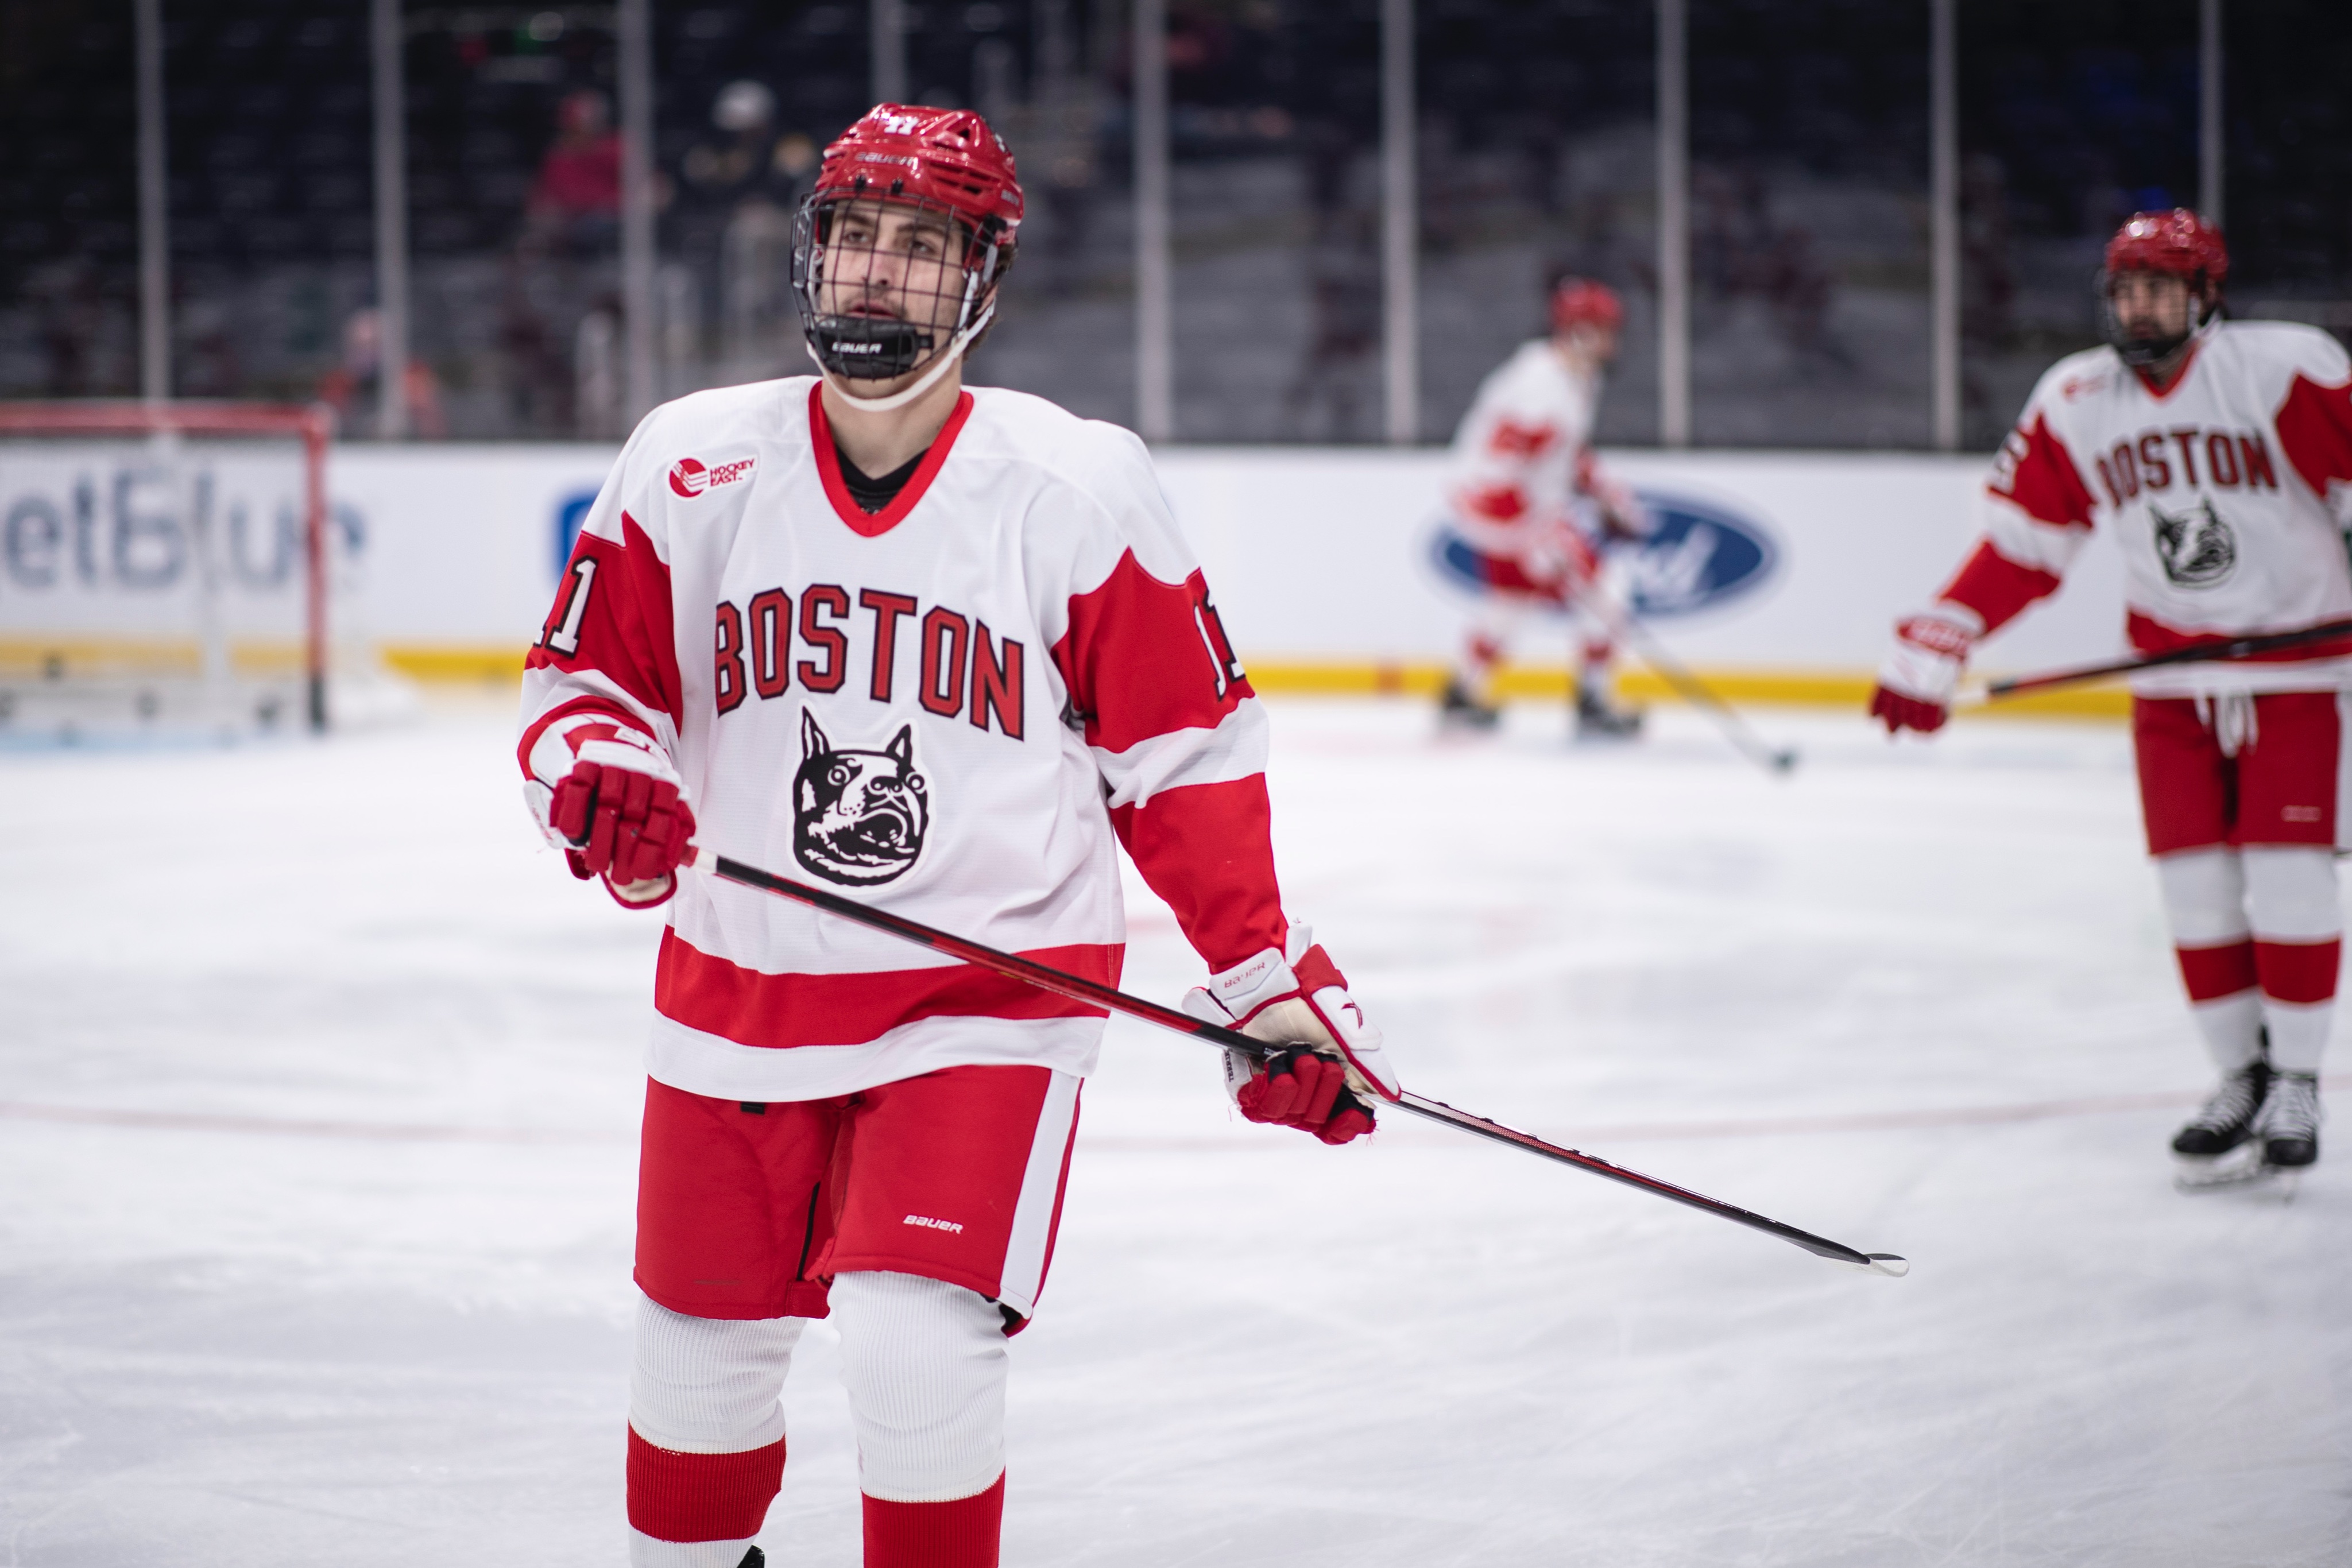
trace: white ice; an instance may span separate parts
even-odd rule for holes
[[[1863,1248],[1909,1255],[1909,1279],[1878,1279],[1575,1172],[1413,1124],[1341,1151],[1231,1120],[1200,1047],[1117,1023],[1087,1106],[1055,1267],[1036,1326],[1014,1343],[1008,1565],[2298,1564],[2351,1562],[2352,1179],[2324,1163],[2299,1194],[2176,1195],[2163,1144],[2208,1079],[2171,973],[2119,728],[1980,724],[1897,748],[1844,718],[1759,716],[1808,758],[1786,781],[1757,774],[1682,712],[1638,748],[1570,749],[1558,714],[1530,707],[1492,741],[1439,745],[1419,707],[1276,705],[1276,816],[1287,901],[1350,973],[1412,1086]],[[634,1142],[656,921],[618,911],[538,846],[517,800],[504,713],[482,706],[376,734],[218,751],[0,758],[0,1565],[618,1565]],[[845,1409],[821,1324],[789,1386],[792,1462],[761,1539],[780,1566],[854,1563],[858,1515]],[[1137,890],[1129,985],[1170,999],[1199,971],[1167,913]]]

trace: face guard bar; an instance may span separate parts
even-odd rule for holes
[[[990,219],[977,232],[944,203],[890,196],[880,191],[832,190],[811,193],[796,213],[791,280],[813,357],[824,371],[848,381],[877,382],[900,378],[936,359],[939,372],[980,335],[994,314],[993,290],[1010,256]],[[937,222],[955,254],[934,261],[902,257],[884,266],[876,238],[861,244],[840,237],[845,209],[854,205],[919,214]],[[910,289],[904,285],[935,266],[940,275],[937,287]],[[877,291],[866,280],[894,275],[902,281]],[[843,308],[845,304],[868,304],[867,310]],[[851,276],[861,260],[865,271]]]

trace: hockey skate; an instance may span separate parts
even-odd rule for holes
[[[2316,1161],[2318,1151],[2318,1125],[2323,1114],[2319,1100],[2317,1080],[2315,1074],[2275,1072],[2252,1131],[2260,1145],[2264,1166],[2291,1179]]]
[[[1458,678],[1450,676],[1440,695],[1439,706],[1441,726],[1449,729],[1488,731],[1497,727],[1502,716],[1499,707],[1485,705],[1473,698]]]
[[[1639,738],[1645,715],[1640,710],[1613,706],[1601,692],[1580,685],[1575,702],[1575,738],[1580,741],[1617,741]]]
[[[2211,1192],[2276,1184],[2284,1186],[2291,1197],[2298,1171],[2315,1160],[2318,1111],[2315,1081],[2305,1074],[2275,1074],[2260,1061],[2226,1077],[2200,1111],[2175,1136],[2176,1187],[2183,1192]]]

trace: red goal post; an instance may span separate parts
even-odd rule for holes
[[[327,454],[336,423],[332,409],[324,404],[178,401],[150,401],[0,402],[0,437],[73,439],[172,434],[219,437],[291,437],[301,442],[303,468],[301,536],[304,547],[305,594],[303,655],[307,720],[312,730],[324,731],[328,721],[328,530]]]

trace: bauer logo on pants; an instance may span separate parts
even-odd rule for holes
[[[810,711],[802,710],[803,758],[793,784],[794,853],[800,864],[813,874],[839,884],[861,886],[890,882],[911,867],[920,853],[929,817],[928,781],[912,765],[912,727],[902,727],[882,750],[835,749]]]

